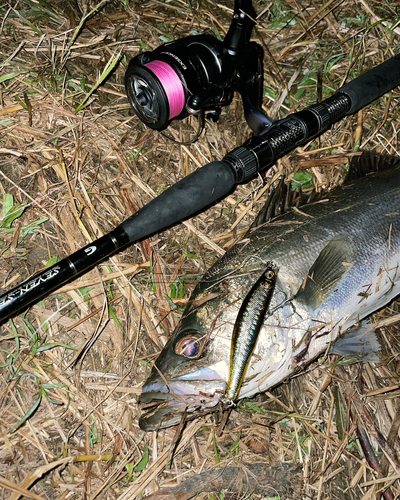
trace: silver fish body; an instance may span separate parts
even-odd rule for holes
[[[324,199],[278,217],[271,222],[255,229],[237,244],[210,269],[196,287],[177,329],[162,351],[150,376],[143,388],[141,403],[151,408],[140,418],[140,426],[147,431],[179,423],[184,409],[192,416],[215,405],[224,397],[228,380],[233,329],[242,303],[270,262],[278,272],[269,308],[270,313],[265,319],[241,387],[238,398],[250,397],[280,383],[329,348],[333,342],[352,326],[389,302],[400,293],[400,171],[398,159],[381,160],[394,164],[378,174],[368,175],[335,189]],[[361,341],[358,350],[368,349]]]

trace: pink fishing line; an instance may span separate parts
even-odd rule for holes
[[[179,115],[183,110],[185,103],[185,94],[183,85],[179,77],[173,69],[166,63],[162,61],[153,61],[144,65],[155,74],[162,84],[168,99],[170,111],[170,115],[169,118],[171,119]]]

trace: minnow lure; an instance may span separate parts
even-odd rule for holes
[[[222,400],[223,405],[232,406],[234,401],[237,399],[244,376],[251,357],[273,293],[276,278],[276,274],[271,264],[269,264],[266,270],[252,288],[244,300],[239,311],[234,327],[231,348],[229,376],[225,397]]]

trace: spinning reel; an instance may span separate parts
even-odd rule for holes
[[[263,49],[258,43],[249,41],[255,22],[256,14],[250,0],[235,0],[234,14],[230,28],[223,42],[210,35],[204,34],[187,37],[161,45],[152,52],[145,52],[135,57],[130,61],[125,77],[125,85],[128,98],[137,116],[150,128],[161,131],[168,127],[172,119],[182,119],[190,115],[197,115],[207,110],[214,112],[214,120],[218,119],[222,107],[230,104],[235,90],[242,96],[245,117],[248,124],[255,133],[259,133],[266,129],[272,122],[262,109],[263,75]]]

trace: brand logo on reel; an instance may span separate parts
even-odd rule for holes
[[[164,51],[163,53],[171,57],[177,61],[184,70],[188,69],[187,68],[187,67],[179,57],[174,54],[173,53]]]

